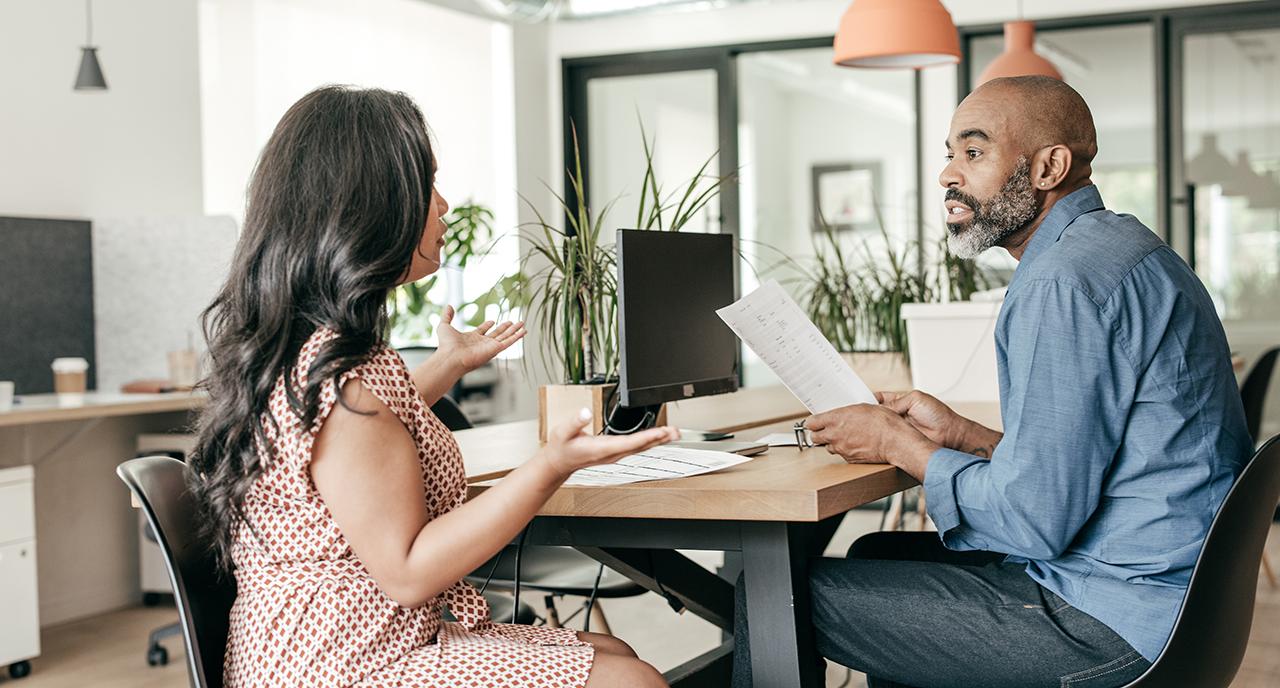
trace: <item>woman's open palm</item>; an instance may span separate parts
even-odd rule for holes
[[[548,440],[543,452],[557,472],[566,477],[581,468],[615,462],[624,457],[679,438],[679,430],[669,426],[655,428],[627,435],[591,435],[584,432],[591,419],[590,413],[584,408],[579,416],[552,429],[548,434]]]
[[[438,342],[438,352],[453,359],[469,371],[480,367],[524,337],[527,332],[523,322],[505,322],[495,325],[494,321],[485,321],[474,329],[467,332],[461,332],[451,324],[456,312],[452,306],[446,306],[437,330]]]

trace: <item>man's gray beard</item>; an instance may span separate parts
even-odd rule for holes
[[[955,256],[962,259],[971,260],[987,250],[997,245],[1011,234],[1015,230],[1007,231],[1001,228],[977,221],[971,221],[967,227],[957,233],[948,230],[947,242],[948,250]]]
[[[948,227],[947,243],[949,252],[962,259],[973,259],[987,250],[999,244],[1025,226],[1037,215],[1037,207],[1034,188],[1031,183],[1029,163],[1025,157],[1020,157],[1014,170],[994,198],[980,204],[981,208],[973,209],[974,217],[966,226],[958,230]]]

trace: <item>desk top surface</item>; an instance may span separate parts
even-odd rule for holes
[[[104,392],[88,392],[80,398],[72,399],[54,394],[26,395],[18,397],[11,409],[0,411],[0,427],[156,413],[185,411],[198,408],[207,401],[203,394],[181,393],[151,394],[131,394]]]
[[[609,487],[568,486],[560,488],[540,511],[541,515],[736,520],[817,521],[917,484],[908,475],[889,465],[851,465],[821,448],[802,451],[794,447],[775,447],[747,462],[715,473],[668,481],[656,481]],[[734,429],[741,440],[753,440],[769,432],[789,432],[794,420],[808,414],[783,387],[751,389],[731,395],[680,402],[686,406],[668,411],[673,426],[689,427],[696,418],[700,429]],[[517,467],[538,450],[537,421],[523,421],[456,432],[465,463],[473,497],[483,491],[493,479]],[[957,403],[952,406],[961,414],[998,429],[999,409],[996,403]],[[788,415],[784,421],[776,417],[781,411]]]

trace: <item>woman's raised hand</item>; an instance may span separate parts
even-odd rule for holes
[[[437,329],[438,341],[438,354],[442,354],[467,371],[475,370],[489,361],[525,336],[526,332],[523,322],[505,322],[495,325],[494,321],[485,321],[471,331],[461,332],[451,324],[456,312],[452,306],[447,306],[443,312],[441,321]]]
[[[562,479],[581,468],[614,462],[624,457],[679,438],[679,431],[671,426],[659,427],[628,435],[590,435],[585,431],[593,416],[585,407],[575,418],[552,429],[549,434],[547,443],[541,451],[540,455]]]

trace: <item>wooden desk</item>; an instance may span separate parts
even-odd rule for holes
[[[824,450],[775,447],[766,455],[712,475],[611,487],[562,487],[540,511],[524,537],[528,544],[572,546],[730,633],[733,628],[733,585],[679,554],[676,549],[708,549],[742,553],[755,682],[761,686],[819,686],[822,680],[810,651],[813,646],[807,583],[808,558],[819,554],[847,510],[917,484],[908,475],[888,465],[849,465]],[[737,430],[740,439],[752,440],[768,432],[789,431],[794,419],[807,415],[786,389],[776,387],[687,401],[669,414],[674,425]],[[494,477],[519,465],[538,449],[536,423],[526,422],[456,432],[467,467],[472,496],[484,491]],[[732,645],[728,643],[666,674],[673,685],[725,683],[730,669]],[[958,412],[998,428],[997,404],[959,404]]]
[[[0,411],[0,427],[64,421],[98,419],[110,417],[151,414],[193,410],[204,405],[206,401],[205,395],[186,393],[156,394],[131,394],[100,392],[88,392],[79,401],[69,401],[54,394],[28,395],[18,397],[14,406],[8,410]]]
[[[137,520],[113,471],[119,463],[136,455],[138,434],[171,432],[189,426],[190,412],[206,403],[203,396],[185,393],[141,395],[89,391],[81,403],[67,404],[54,395],[22,395],[13,407],[0,412],[0,466],[34,465],[38,592],[41,625],[48,626],[134,604],[139,595]]]

